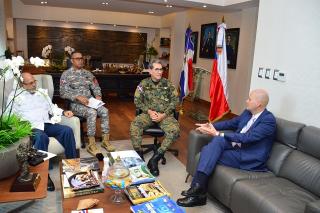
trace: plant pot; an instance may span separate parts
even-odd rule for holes
[[[16,174],[20,169],[20,166],[18,161],[16,157],[16,153],[18,146],[22,143],[30,143],[30,139],[29,136],[28,136],[21,139],[15,143],[6,148],[2,150],[0,150],[0,180],[1,180]]]

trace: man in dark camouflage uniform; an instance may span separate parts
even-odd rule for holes
[[[141,148],[143,130],[146,129],[154,123],[158,123],[160,128],[165,132],[165,137],[161,144],[161,146],[148,162],[148,167],[153,175],[157,176],[159,175],[158,162],[163,156],[165,152],[170,146],[179,136],[180,129],[178,121],[173,116],[174,111],[178,102],[178,95],[174,85],[166,79],[162,77],[163,70],[160,60],[153,60],[150,64],[149,69],[150,77],[141,81],[135,92],[134,102],[137,108],[139,108],[143,112],[137,116],[131,124],[130,131],[131,139],[133,147],[139,154],[141,157],[143,154]]]
[[[97,114],[101,119],[102,141],[102,146],[108,151],[115,151],[114,147],[109,143],[109,116],[108,109],[102,106],[96,109],[91,108],[87,106],[89,102],[89,98],[94,97],[99,100],[103,100],[102,99],[101,89],[96,79],[92,73],[84,69],[83,68],[83,59],[82,54],[78,52],[74,52],[71,57],[71,61],[73,66],[62,74],[60,81],[60,95],[62,98],[70,100],[72,102],[70,106],[75,115],[87,118],[87,135],[89,140],[89,144],[87,147],[87,151],[91,154],[95,156],[101,161],[103,157],[100,150],[96,145],[95,140],[96,126],[96,122]]]

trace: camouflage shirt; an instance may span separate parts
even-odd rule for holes
[[[178,102],[178,94],[175,88],[171,82],[164,78],[161,79],[158,83],[154,83],[150,77],[141,81],[137,88],[135,92],[134,98],[134,102],[137,108],[141,109],[146,114],[149,109],[168,115],[172,114],[175,109]]]
[[[92,73],[88,71],[83,69],[79,70],[75,70],[72,66],[71,68],[65,71],[62,75],[60,81],[60,95],[62,98],[74,101],[77,96],[84,96],[88,98],[92,97],[92,92],[95,97],[98,96],[102,96],[101,91],[101,89],[95,77]]]

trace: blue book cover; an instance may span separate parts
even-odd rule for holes
[[[156,199],[140,204],[133,206],[131,206],[131,211],[135,213],[185,213],[186,211],[182,208],[176,204],[176,202],[167,196],[163,196]]]

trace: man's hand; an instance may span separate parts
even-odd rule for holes
[[[64,113],[64,117],[65,116],[69,118],[73,116],[74,115],[72,111],[64,111],[63,115]]]
[[[97,96],[95,97],[96,99],[101,101],[102,99],[102,97],[101,96]]]
[[[196,130],[201,132],[201,133],[210,135],[215,136],[218,134],[218,131],[214,128],[212,124],[208,123],[202,124],[198,124],[198,123],[195,125],[200,127],[196,128]]]
[[[157,123],[163,120],[166,116],[166,114],[164,113],[159,113],[155,111],[151,110],[148,110],[148,113],[152,121]]]
[[[77,96],[76,99],[77,100],[82,104],[84,105],[88,105],[89,101],[88,98],[87,98],[84,96]]]

